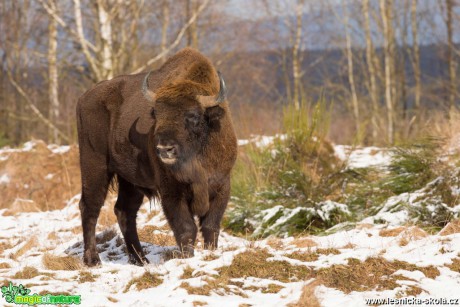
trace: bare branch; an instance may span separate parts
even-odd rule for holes
[[[35,105],[29,97],[22,88],[14,79],[9,69],[6,69],[7,75],[10,82],[17,91],[25,100],[28,105],[40,120],[48,127],[53,130],[64,140],[70,143],[71,139],[56,127],[51,121],[46,118],[43,114]]]
[[[189,27],[194,23],[201,12],[206,8],[210,1],[211,0],[205,0],[198,8],[191,17],[188,21],[182,28],[177,35],[175,40],[173,42],[168,48],[164,49],[156,56],[148,60],[145,64],[138,68],[133,71],[132,74],[136,74],[141,72],[145,70],[149,66],[157,61],[161,60],[165,56],[173,49],[178,45]]]

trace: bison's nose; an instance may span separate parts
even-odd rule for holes
[[[165,163],[174,163],[177,157],[177,146],[175,145],[157,145],[156,150],[157,150],[157,154],[161,160]]]

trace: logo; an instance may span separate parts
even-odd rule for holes
[[[48,294],[42,295],[36,294],[30,295],[31,290],[26,288],[21,284],[18,286],[14,286],[10,281],[8,286],[1,286],[2,297],[5,301],[9,303],[13,303],[23,305],[47,305],[70,304],[81,304],[81,295],[64,295]]]

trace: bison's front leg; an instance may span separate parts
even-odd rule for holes
[[[216,190],[215,194],[212,195],[210,202],[209,210],[206,215],[200,218],[201,231],[203,236],[204,242],[204,247],[208,249],[213,249],[218,247],[218,238],[220,230],[220,224],[228,202],[230,195],[230,180],[231,179],[227,178],[219,189]]]
[[[141,265],[149,263],[141,247],[137,232],[136,221],[137,213],[142,203],[143,198],[143,194],[139,191],[130,183],[119,177],[119,191],[117,201],[114,209],[120,229],[123,235],[128,252],[129,260],[131,264]]]
[[[184,195],[181,193],[165,196],[162,197],[162,205],[165,215],[174,234],[178,246],[180,250],[180,254],[176,256],[182,258],[186,258],[194,256],[194,246],[197,234],[197,228]]]

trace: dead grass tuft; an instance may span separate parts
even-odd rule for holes
[[[211,254],[208,254],[204,256],[203,256],[202,260],[207,261],[211,261],[215,260],[219,258],[219,256],[213,253],[209,253]]]
[[[460,219],[459,219],[449,222],[439,233],[439,235],[444,236],[445,236],[456,233],[460,233]]]
[[[45,267],[46,268],[50,270],[66,270],[70,271],[77,270],[81,269],[83,266],[80,259],[76,258],[72,256],[57,256],[47,253],[45,253],[42,258],[42,262]]]
[[[193,275],[194,269],[189,266],[186,266],[184,269],[183,273],[180,278],[183,279],[188,279],[193,277]]]
[[[110,241],[117,236],[117,232],[115,228],[116,227],[111,227],[107,229],[106,229],[102,232],[96,235],[96,243],[99,244],[103,244]]]
[[[27,266],[22,269],[22,270],[15,273],[16,274],[11,277],[14,279],[30,279],[35,277],[41,275],[41,274],[36,268],[28,266]]]
[[[193,306],[204,306],[208,305],[208,303],[200,301],[193,301]]]
[[[287,255],[290,258],[302,261],[309,262],[315,261],[319,259],[320,254],[327,255],[333,254],[336,255],[340,254],[340,250],[333,248],[318,248],[314,251],[306,251],[308,252],[297,251]]]
[[[8,263],[4,262],[1,262],[0,265],[0,269],[4,269],[11,268],[11,267]]]
[[[315,241],[309,238],[305,238],[295,238],[291,243],[291,244],[297,246],[295,247],[303,248],[314,247],[318,245]]]
[[[149,243],[154,245],[165,246],[172,246],[176,245],[176,243],[175,238],[171,235],[160,233],[153,233],[157,230],[164,230],[164,227],[158,227],[150,225],[147,225],[139,231],[138,232],[139,237],[140,241]]]
[[[235,256],[230,266],[222,267],[218,269],[220,276],[224,276],[227,278],[243,278],[251,276],[257,278],[272,279],[284,282],[288,282],[294,279],[303,280],[312,274],[312,270],[302,265],[292,265],[286,261],[267,261],[268,258],[273,256],[266,250],[262,249],[260,250],[249,250]]]
[[[421,267],[401,261],[397,261],[391,262],[383,258],[369,258],[362,262],[354,258],[350,258],[347,265],[334,265],[328,268],[323,268],[317,271],[317,277],[320,283],[324,284],[325,286],[338,289],[348,294],[353,291],[366,291],[374,289],[380,290],[390,290],[400,286],[396,280],[409,279],[402,276],[391,276],[397,271],[401,269],[411,271],[421,271],[427,278],[436,278],[440,273],[438,269],[432,266],[426,267]]]
[[[146,271],[144,274],[139,277],[135,278],[128,282],[123,292],[126,293],[130,289],[132,285],[136,286],[137,290],[142,290],[144,289],[156,287],[162,284],[163,280],[164,279],[160,278],[158,274]]]
[[[281,239],[272,237],[267,240],[266,244],[275,249],[280,249],[284,247],[284,244],[282,240]]]
[[[14,246],[9,242],[0,242],[0,254],[3,254],[5,250],[12,248]]]
[[[107,297],[107,298],[110,302],[117,303],[118,301],[118,300],[112,297]]]
[[[93,275],[91,272],[87,271],[81,271],[79,272],[78,281],[79,283],[92,282],[94,282],[99,275]]]
[[[452,264],[450,265],[446,265],[448,268],[455,272],[456,272],[460,273],[460,258],[456,258],[452,259]]]
[[[283,289],[284,289],[284,287],[280,285],[274,284],[269,284],[267,287],[263,288],[261,292],[264,293],[277,293]]]
[[[117,223],[117,219],[114,213],[114,202],[113,204],[102,206],[100,214],[98,218],[98,225],[104,228],[107,227],[111,226]]]
[[[402,226],[398,226],[400,227],[392,228],[388,229],[388,228],[380,230],[379,235],[379,236],[384,237],[395,237],[397,236],[406,229],[406,228]]]
[[[22,246],[15,252],[11,254],[10,253],[10,258],[14,260],[16,260],[23,255],[32,248],[36,246],[37,246],[37,239],[35,236],[31,238]]]
[[[320,307],[321,305],[318,300],[318,299],[315,295],[315,290],[316,288],[319,284],[316,280],[305,285],[302,290],[302,293],[298,301],[294,304],[287,305],[290,307]]]

